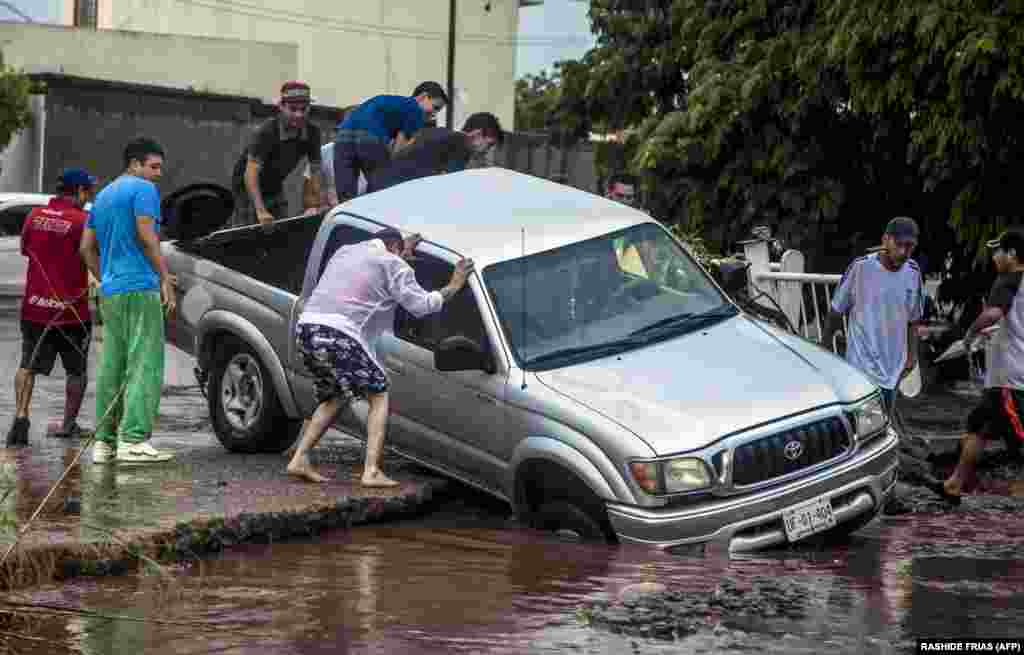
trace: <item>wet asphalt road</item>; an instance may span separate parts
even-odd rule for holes
[[[506,506],[454,483],[421,517],[281,543],[232,547],[221,554],[175,567],[170,577],[144,573],[48,585],[18,597],[37,606],[29,612],[0,612],[0,648],[20,653],[396,653],[721,653],[914,653],[917,637],[1024,636],[1024,499],[1010,495],[1021,469],[1002,465],[996,485],[953,511],[926,493],[904,487],[894,511],[841,546],[801,545],[792,549],[742,557],[675,557],[641,548],[563,544],[517,525]],[[281,457],[228,455],[211,434],[202,397],[189,383],[190,360],[173,356],[169,378],[180,383],[165,390],[156,443],[177,453],[175,465],[191,473],[189,484],[136,484],[118,505],[95,513],[114,525],[127,517],[139,520],[160,503],[202,504],[210,490],[239,478],[270,479],[280,474]],[[51,480],[74,445],[46,435],[62,408],[62,376],[38,379],[30,445]],[[0,359],[11,374],[17,364],[16,304],[0,299]],[[335,432],[316,456],[323,467],[348,467],[362,452],[351,440]],[[0,383],[0,416],[10,416],[13,402],[10,385]],[[91,426],[94,398],[86,398],[82,422]],[[29,484],[27,507],[47,489]],[[956,434],[948,422],[918,428]],[[923,407],[925,416],[959,412]],[[392,460],[391,467],[419,470]]]

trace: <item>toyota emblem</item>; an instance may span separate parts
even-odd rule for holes
[[[795,461],[799,459],[803,453],[804,447],[802,443],[796,439],[785,444],[784,449],[784,454],[786,458],[792,461]]]

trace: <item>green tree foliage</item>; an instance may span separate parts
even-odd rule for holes
[[[559,87],[557,72],[549,77],[547,70],[535,75],[528,74],[516,81],[515,90],[515,129],[521,131],[532,131],[545,130],[550,126],[558,100]]]
[[[575,65],[563,67],[561,108],[610,127],[637,127],[633,168],[643,176],[654,213],[688,231],[699,230],[719,246],[747,236],[754,224],[770,224],[784,241],[809,253],[813,270],[837,270],[852,256],[878,241],[886,220],[901,213],[917,218],[924,229],[923,249],[932,270],[951,252],[959,279],[982,259],[978,244],[1022,215],[1011,189],[1012,165],[1023,153],[1015,117],[1024,115],[1024,0],[591,0],[590,18],[599,44]],[[973,286],[950,286],[954,300],[977,291]]]
[[[26,76],[5,65],[0,52],[0,149],[7,147],[15,133],[31,124],[30,101],[30,95],[39,92],[34,83]]]

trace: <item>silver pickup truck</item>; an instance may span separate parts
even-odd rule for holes
[[[340,246],[365,240],[386,225],[425,236],[413,265],[420,283],[428,289],[443,285],[459,257],[473,257],[477,268],[466,287],[436,315],[416,319],[399,309],[393,332],[385,334],[377,349],[392,382],[388,445],[402,455],[508,501],[531,525],[586,539],[616,539],[682,551],[711,541],[735,553],[848,533],[874,519],[895,483],[897,434],[888,422],[875,387],[845,362],[815,345],[745,315],[664,227],[640,211],[572,188],[494,167],[426,178],[354,199],[323,215],[282,220],[270,235],[255,227],[210,232],[230,214],[230,196],[213,188],[186,189],[164,203],[170,238],[163,250],[179,282],[179,311],[168,329],[169,340],[195,356],[217,437],[230,451],[279,452],[293,443],[302,419],[314,410],[313,383],[298,358],[292,334],[295,321],[329,259]],[[338,424],[345,432],[362,436],[367,406],[358,402]]]

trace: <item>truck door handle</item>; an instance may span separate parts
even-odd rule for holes
[[[497,400],[490,396],[481,392],[476,392],[475,395],[478,400],[492,404],[497,404]]]
[[[405,371],[404,366],[401,364],[392,360],[385,360],[385,368],[392,373],[398,375],[404,375]]]

